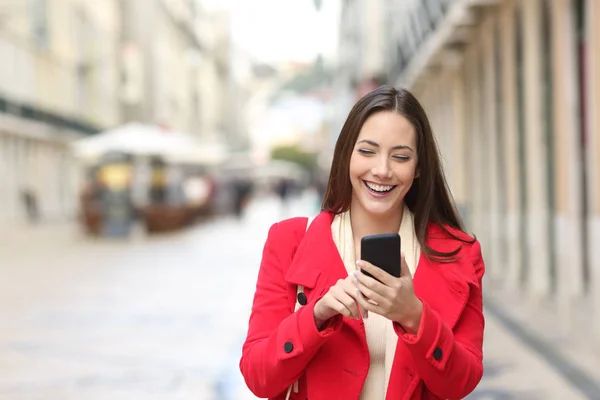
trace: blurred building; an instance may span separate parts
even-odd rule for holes
[[[248,140],[244,111],[247,101],[245,76],[240,76],[238,54],[231,43],[230,15],[224,11],[209,11],[204,9],[201,0],[121,0],[122,18],[122,44],[124,75],[125,79],[121,95],[125,120],[160,124],[170,129],[194,134],[209,142],[224,142],[231,147],[242,147]]]
[[[337,126],[331,132],[334,141],[350,108],[360,96],[382,83],[409,88],[423,103],[438,137],[450,186],[468,227],[481,240],[487,263],[489,282],[507,292],[524,294],[536,305],[542,300],[556,308],[561,326],[571,326],[576,315],[588,320],[594,314],[595,338],[600,338],[600,163],[600,6],[596,0],[387,0],[383,1],[345,0],[342,7],[340,41],[340,57],[337,74]]]
[[[231,70],[230,26],[227,14],[205,12],[199,0],[105,0],[98,2],[79,0],[0,1],[0,121],[0,182],[3,194],[0,198],[0,222],[8,221],[19,222],[36,215],[46,220],[70,217],[76,214],[80,184],[80,169],[73,159],[69,147],[71,140],[130,122],[157,124],[175,131],[190,133],[205,139],[208,147],[227,141],[243,142],[245,121],[235,116],[245,105],[237,94],[243,83],[236,79]]]
[[[333,82],[334,92],[332,119],[332,149],[339,132],[350,110],[358,98],[383,83],[384,75],[387,70],[387,58],[386,53],[389,40],[389,35],[386,17],[389,7],[388,0],[343,0],[341,9],[338,54],[335,78]]]
[[[203,61],[203,46],[196,22],[199,20],[197,2],[189,0],[121,0],[121,48],[123,59],[123,85],[121,89],[121,96],[124,120],[158,124],[177,131],[192,133],[199,133],[201,125],[201,111],[200,98],[201,86],[200,71]]]
[[[198,110],[200,121],[199,128],[203,137],[213,139],[221,139],[228,142],[234,141],[228,137],[236,128],[231,125],[232,113],[230,106],[234,100],[232,98],[231,87],[236,85],[233,81],[231,62],[230,16],[227,12],[219,11],[201,12],[198,18],[197,27],[202,45],[198,72],[199,84],[199,99]]]
[[[119,73],[118,54],[118,0],[106,0],[98,3],[81,0],[41,1],[15,1],[0,2],[0,120],[0,220],[2,224],[26,219],[26,209],[35,208],[31,218],[40,215],[48,219],[62,218],[73,213],[76,202],[76,169],[68,147],[68,140],[95,132],[101,127],[116,124],[120,118],[117,91]]]
[[[556,322],[568,326],[573,315],[584,315],[589,325],[591,313],[600,339],[600,160],[600,4],[594,0],[417,1],[410,4],[403,0],[390,1],[388,17],[399,28],[389,39],[388,81],[398,86],[409,87],[425,105],[440,143],[451,187],[469,228],[481,239],[487,263],[489,281],[510,291],[525,293],[533,300],[551,300],[562,318]]]

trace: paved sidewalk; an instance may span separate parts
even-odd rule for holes
[[[511,399],[534,400],[582,400],[587,398],[574,387],[537,353],[527,346],[509,330],[494,316],[486,312],[486,327],[484,343],[484,363],[485,371],[483,380],[473,394],[468,397],[469,400],[506,400]]]
[[[8,236],[0,235],[0,400],[79,400],[84,392],[87,399],[157,399],[242,400],[254,398],[246,388],[237,365],[244,335],[262,246],[271,221],[282,218],[276,199],[264,198],[253,203],[242,221],[226,218],[208,222],[183,233],[153,238],[134,237],[123,243],[110,240],[91,241],[82,237],[75,226],[68,224],[15,229]],[[503,314],[500,304],[519,311],[520,302],[486,301],[486,329],[484,346],[485,376],[469,400],[561,400],[600,399],[600,394],[594,397],[593,387],[581,390],[564,365],[559,364],[535,343],[543,338],[537,332],[524,328],[534,315],[524,313],[521,317]],[[308,197],[294,202],[287,212],[291,215],[313,215],[314,205]],[[211,301],[223,292],[224,286],[217,283],[234,274],[236,278],[229,290],[236,295],[218,305]],[[598,372],[584,367],[593,365],[591,361],[578,367],[593,381]],[[224,254],[218,247],[231,240],[237,248]],[[555,341],[550,344],[558,347],[567,342]]]
[[[573,325],[569,328],[557,314],[556,307],[547,302],[539,302],[537,305],[523,296],[516,293],[508,293],[488,284],[488,290],[484,294],[484,303],[486,307],[486,320],[494,319],[499,322],[506,331],[523,345],[530,353],[534,354],[560,376],[562,380],[578,391],[583,398],[595,400],[600,399],[600,351],[594,348],[594,337],[589,325],[585,320],[586,309],[582,304],[570,317]],[[532,370],[531,374],[535,376],[536,370]]]

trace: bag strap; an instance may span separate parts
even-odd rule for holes
[[[298,285],[297,288],[297,293],[295,307],[294,312],[298,311],[302,306],[299,302],[298,299],[300,293],[304,293],[304,288],[302,285]],[[294,391],[294,393],[298,393],[299,390],[298,385],[298,381],[296,381],[288,388],[285,400],[289,400],[291,394],[292,388]],[[314,219],[314,217],[309,217],[307,221],[307,223],[305,233],[309,228],[311,224]]]

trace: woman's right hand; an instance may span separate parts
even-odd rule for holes
[[[326,321],[337,314],[341,314],[349,318],[358,319],[367,317],[367,311],[358,305],[356,299],[358,295],[356,286],[352,283],[353,275],[349,275],[346,279],[339,279],[335,285],[331,287],[327,293],[315,304],[314,311],[314,317],[316,326],[320,330]]]

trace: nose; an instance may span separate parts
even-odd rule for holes
[[[380,159],[378,160],[376,165],[372,168],[371,172],[373,175],[383,179],[387,179],[391,178],[392,175],[391,170],[389,164],[389,160],[385,157],[380,157]]]

